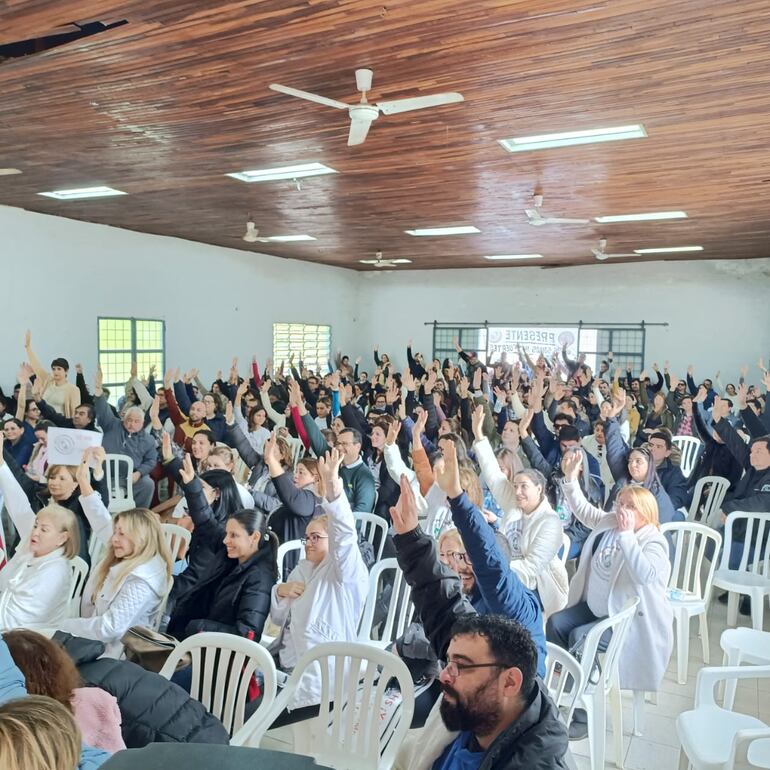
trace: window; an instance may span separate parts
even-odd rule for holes
[[[118,399],[124,395],[124,385],[130,379],[132,361],[136,360],[139,378],[147,377],[151,366],[155,366],[159,377],[162,377],[165,364],[164,358],[165,346],[165,323],[161,320],[126,318],[100,318],[98,320],[98,357],[104,380],[104,386],[110,390],[110,402],[117,406]]]
[[[273,323],[273,360],[275,368],[279,366],[282,360],[288,365],[289,355],[294,354],[295,363],[302,361],[305,367],[317,373],[326,371],[327,364],[331,356],[331,327],[326,325],[295,323]]]

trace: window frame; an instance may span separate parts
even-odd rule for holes
[[[294,353],[296,362],[302,361],[304,367],[313,371],[322,377],[328,361],[332,360],[333,343],[333,326],[327,323],[286,321],[275,321],[272,325],[272,353],[274,370],[278,367],[282,360],[287,363],[290,354]],[[314,334],[315,336],[314,347],[316,352],[314,358],[310,361],[305,358],[305,343],[308,336]],[[327,357],[322,360],[318,358],[319,351],[323,349],[322,330],[326,330]],[[288,339],[285,349],[279,343],[276,334],[278,332],[288,335]],[[307,327],[315,327],[316,332],[309,332]],[[295,336],[299,336],[301,342],[291,340]],[[279,327],[289,327],[284,331]],[[300,344],[301,349],[297,349],[296,344]]]

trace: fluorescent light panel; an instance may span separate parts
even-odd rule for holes
[[[568,146],[639,138],[643,138],[647,136],[644,126],[640,124],[574,131],[518,137],[498,141],[508,152],[518,152]]]
[[[412,262],[412,260],[404,258],[399,258],[395,259],[385,259],[381,261],[380,260],[362,259],[358,261],[364,264],[375,265],[383,262],[389,264],[408,264]]]
[[[11,168],[0,168],[0,176],[7,176],[20,174],[22,173],[19,169]]]
[[[698,252],[703,251],[703,246],[681,246],[679,247],[667,247],[657,248],[635,249],[633,253],[640,254],[672,253],[687,252]]]
[[[265,169],[246,170],[239,172],[228,173],[227,176],[249,183],[302,178],[337,173],[337,171],[320,163],[307,163],[290,166]]]
[[[485,256],[484,259],[493,261],[516,260],[521,260],[540,259],[544,255],[538,254],[514,254],[510,255],[493,255]]]
[[[298,234],[296,235],[289,235],[271,236],[263,239],[272,242],[284,242],[286,243],[291,242],[316,241],[315,237],[305,234]]]
[[[447,227],[425,228],[408,230],[404,231],[411,236],[440,236],[466,234],[480,233],[479,229],[473,226],[457,226],[455,227]]]
[[[645,213],[604,216],[596,217],[595,221],[603,224],[625,222],[664,220],[679,219],[687,218],[687,213],[683,211],[663,211],[661,212],[653,212]]]
[[[72,189],[38,193],[41,196],[53,198],[59,200],[70,200],[109,197],[125,195],[127,193],[105,186],[97,186],[85,188],[76,188]]]

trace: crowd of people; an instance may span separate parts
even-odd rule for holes
[[[0,604],[0,759],[2,768],[98,768],[111,753],[157,740],[227,743],[223,727],[185,692],[190,676],[182,669],[171,682],[123,658],[126,635],[134,628],[164,629],[177,640],[205,630],[260,640],[270,631],[276,669],[290,673],[304,653],[323,641],[355,641],[367,594],[373,549],[358,533],[354,513],[374,513],[388,524],[382,553],[396,558],[412,591],[416,621],[393,648],[423,687],[400,766],[449,770],[462,767],[563,767],[569,740],[585,736],[585,718],[578,711],[568,731],[543,685],[547,640],[579,656],[588,629],[636,599],[640,602],[618,665],[621,688],[655,692],[672,653],[672,614],[666,594],[671,569],[669,544],[659,525],[684,520],[699,478],[722,475],[731,484],[722,507],[722,526],[733,511],[770,511],[770,375],[761,360],[756,384],[745,369],[735,385],[654,364],[649,372],[615,366],[611,352],[593,372],[582,357],[529,355],[489,362],[456,344],[457,360],[428,359],[408,346],[404,368],[375,348],[372,375],[340,352],[324,371],[310,371],[297,359],[239,369],[237,359],[206,388],[197,371],[132,372],[122,394],[108,394],[98,370],[90,387],[79,364],[72,384],[68,359],[57,357],[46,370],[26,334],[26,359],[8,396],[0,390],[0,494],[4,503]],[[48,431],[53,427],[100,432],[99,445],[85,450],[78,466],[49,463]],[[275,727],[317,714],[321,679],[311,670]],[[135,507],[112,515],[104,461],[115,453],[132,459],[131,472],[112,481],[132,496]],[[675,436],[696,436],[703,444],[692,474],[682,474]],[[72,609],[72,560],[80,556],[89,571],[79,607]],[[737,527],[733,532],[731,565],[761,545]],[[189,546],[170,550],[161,526],[168,521],[191,531]],[[305,552],[278,565],[278,545],[300,538]]]

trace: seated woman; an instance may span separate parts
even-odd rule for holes
[[[619,680],[622,689],[656,692],[668,665],[673,646],[673,612],[666,593],[671,568],[668,542],[660,531],[657,503],[652,493],[640,486],[625,486],[617,496],[613,510],[606,512],[590,504],[585,498],[577,481],[582,461],[579,453],[568,453],[562,460],[564,475],[563,489],[575,514],[592,532],[584,546],[576,573],[571,582],[568,607],[550,617],[545,628],[548,641],[572,651],[579,647],[587,631],[600,620],[620,611],[632,597],[639,597],[640,603],[634,615],[626,642],[620,653]]]
[[[19,629],[2,634],[14,661],[24,675],[28,694],[47,696],[59,702],[72,713],[79,728],[84,742],[91,746],[113,753],[126,748],[121,733],[121,714],[115,697],[97,687],[84,687],[74,662],[60,646],[45,636],[30,630]]]
[[[271,591],[277,579],[277,554],[278,544],[276,536],[267,530],[267,515],[262,511],[251,509],[236,510],[228,515],[223,528],[210,506],[206,506],[196,517],[195,535],[201,546],[215,553],[223,542],[228,562],[223,571],[217,571],[217,579],[208,583],[204,591],[200,585],[195,605],[190,608],[193,616],[184,626],[180,639],[204,631],[228,633],[259,639],[270,610]],[[181,472],[182,483],[189,486],[196,477],[188,455]],[[178,630],[183,620],[177,612],[171,621]]]
[[[2,439],[0,439],[0,496],[5,498],[8,511],[21,539],[14,555],[0,572],[0,630],[21,627],[54,626],[66,616],[71,591],[72,573],[70,561],[79,551],[79,529],[76,517],[69,509],[53,504],[43,507],[35,515],[2,458]]]
[[[273,587],[271,618],[281,629],[271,649],[280,669],[290,671],[306,651],[324,641],[355,641],[368,589],[368,572],[359,549],[355,522],[338,472],[343,456],[335,448],[317,462],[325,490],[324,515],[315,518],[307,525],[304,538],[305,556],[290,574],[287,581]],[[317,715],[321,684],[320,671],[309,670],[303,677],[289,711],[272,723],[277,726]]]
[[[100,563],[91,570],[83,595],[80,618],[65,619],[58,624],[59,629],[74,635],[105,642],[107,656],[118,657],[122,651],[121,638],[132,625],[151,626],[156,623],[161,607],[170,587],[172,560],[156,515],[146,509],[134,509],[121,512],[113,518],[90,483],[89,464],[92,458],[100,463],[100,453],[87,449],[77,473],[83,508],[89,519],[95,535],[106,547],[106,554]]]
[[[236,423],[244,434],[255,452],[262,454],[264,448],[264,444],[270,434],[270,430],[266,426],[268,416],[265,408],[261,405],[255,405],[248,410],[247,417],[243,414],[241,403],[249,388],[248,380],[244,380],[237,389],[233,405],[233,414]],[[281,424],[285,426],[285,418]],[[270,383],[265,383],[267,389]]]
[[[566,606],[569,582],[565,567],[558,555],[562,546],[563,530],[560,519],[546,497],[546,478],[536,469],[518,470],[512,480],[506,477],[482,429],[484,414],[482,406],[477,406],[473,414],[474,450],[480,465],[482,477],[504,514],[501,530],[510,545],[512,558],[510,566],[529,589],[537,592],[546,616]]]
[[[35,482],[39,484],[45,483],[45,475],[48,465],[48,447],[47,443],[48,429],[55,426],[51,421],[41,420],[36,425],[34,429],[34,435],[37,441],[33,447],[31,456],[26,468],[26,474]]]
[[[19,466],[23,468],[28,464],[32,453],[35,442],[34,431],[20,420],[14,417],[8,420],[3,423],[2,430],[8,451]]]

